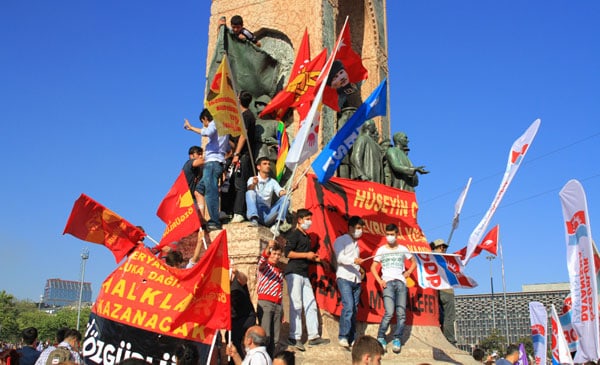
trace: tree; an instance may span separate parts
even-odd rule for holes
[[[0,339],[1,339],[15,343],[19,340],[19,325],[17,321],[18,313],[15,297],[3,290],[0,293]]]
[[[519,338],[517,343],[521,343],[524,345],[525,349],[526,352],[528,356],[533,356],[533,352],[534,352],[533,348],[533,344],[531,336],[525,336],[521,338]]]
[[[502,353],[505,347],[504,344],[506,344],[506,338],[501,335],[499,329],[493,328],[489,336],[481,340],[479,346],[487,352],[500,351]]]

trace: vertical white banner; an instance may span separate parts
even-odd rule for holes
[[[576,180],[570,180],[559,193],[565,225],[567,248],[567,265],[569,274],[572,303],[571,314],[571,322],[579,337],[579,344],[574,361],[579,364],[588,361],[597,361],[600,357],[600,333],[598,318],[598,301],[597,284],[592,243],[592,237],[585,193],[581,184]]]
[[[536,365],[546,365],[547,341],[547,327],[548,317],[546,308],[541,302],[530,302],[529,305],[532,341],[533,345],[533,354]]]
[[[552,305],[551,310],[551,317],[552,337],[551,346],[552,360],[552,364],[567,364],[574,365],[573,360],[569,351],[567,342],[554,305]]]
[[[479,243],[490,221],[505,193],[516,173],[536,134],[541,122],[540,119],[536,119],[529,127],[522,136],[519,137],[513,144],[510,151],[505,172],[499,188],[493,201],[488,210],[478,225],[471,234],[468,241],[466,255],[462,265],[466,265],[476,247]]]

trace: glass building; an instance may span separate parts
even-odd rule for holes
[[[60,306],[77,305],[80,293],[80,281],[73,281],[63,280],[55,278],[56,279],[48,279],[45,286],[43,299],[43,303],[47,306]],[[92,291],[90,282],[83,282],[82,303],[90,303],[92,300]]]

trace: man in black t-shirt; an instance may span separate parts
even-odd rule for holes
[[[308,265],[313,262],[320,263],[320,258],[312,249],[311,240],[307,232],[312,223],[312,213],[306,209],[299,209],[296,214],[296,229],[288,235],[288,239],[285,249],[285,254],[289,260],[284,272],[290,298],[290,308],[289,313],[290,319],[289,344],[301,351],[306,350],[301,342],[302,332],[302,310],[304,309],[308,334],[308,346],[315,346],[330,343],[328,339],[321,338],[318,331],[319,324],[318,317],[318,311],[311,283],[308,276]]]

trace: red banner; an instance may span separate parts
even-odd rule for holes
[[[175,242],[199,229],[200,225],[200,220],[197,212],[194,206],[194,202],[184,173],[182,170],[175,182],[161,203],[156,214],[167,225],[158,248],[162,247],[170,243]]]
[[[68,233],[84,241],[101,244],[109,248],[115,257],[117,263],[121,261],[138,243],[145,235],[145,233],[115,213],[84,194],[82,194],[75,202],[71,213],[64,230],[63,234]]]
[[[310,230],[311,234],[316,235],[319,243],[318,252],[324,265],[312,265],[311,280],[316,289],[315,296],[320,308],[339,316],[341,309],[341,299],[337,289],[335,272],[330,264],[334,255],[333,243],[337,237],[347,232],[347,218],[356,215],[361,217],[365,222],[362,236],[359,242],[360,256],[364,258],[372,256],[383,243],[386,224],[395,223],[401,229],[397,241],[412,251],[430,252],[430,247],[417,222],[418,205],[414,193],[392,188],[381,184],[337,178],[333,178],[325,184],[319,184],[315,175],[309,175],[307,179],[306,206],[313,214],[313,224]],[[438,294],[436,290],[419,288],[417,284],[416,270],[407,281],[408,292],[406,325],[439,326]],[[371,259],[362,264],[367,273],[363,283],[357,319],[371,323],[379,323],[384,313],[381,289],[370,273]]]

